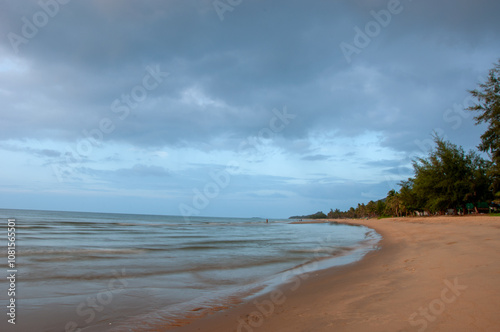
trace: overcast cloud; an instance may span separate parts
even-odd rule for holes
[[[481,82],[500,55],[500,2],[491,0],[428,1],[424,0],[286,1],[240,0],[95,1],[61,0],[20,1],[2,0],[0,4],[0,149],[2,163],[0,200],[2,208],[21,208],[185,215],[285,217],[335,208],[346,209],[361,202],[380,199],[400,181],[412,175],[411,160],[429,149],[433,131],[468,149],[476,147],[484,127],[474,125],[472,115],[463,110],[472,102],[467,92]]]

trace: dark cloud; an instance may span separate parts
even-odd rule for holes
[[[339,47],[340,42],[353,43],[355,25],[362,28],[375,18],[369,13],[387,8],[387,1],[329,2],[278,1],[270,3],[259,1],[242,4],[220,21],[210,1],[153,1],[142,3],[131,1],[77,2],[61,5],[56,15],[26,44],[19,45],[19,56],[28,68],[22,73],[9,73],[0,83],[14,93],[2,97],[6,119],[2,122],[0,139],[48,137],[61,140],[74,140],[83,135],[82,131],[97,127],[103,116],[116,120],[117,130],[106,138],[138,145],[159,145],[208,141],[228,132],[244,138],[267,124],[269,110],[286,105],[300,116],[301,122],[292,123],[284,136],[299,138],[317,130],[338,130],[339,135],[359,135],[368,129],[385,133],[387,146],[405,150],[415,148],[410,142],[425,135],[436,126],[442,126],[443,111],[462,100],[467,89],[474,87],[478,75],[483,75],[499,54],[495,36],[500,24],[495,17],[500,5],[491,1],[401,2],[402,13],[393,16],[389,24],[348,65]],[[121,122],[111,111],[111,104],[143,81],[146,66],[157,65],[171,75]],[[38,2],[7,1],[2,16],[2,53],[14,56],[7,34],[11,32],[21,34],[24,17],[31,19],[41,8]]]
[[[331,156],[324,155],[318,154],[317,155],[313,155],[305,156],[301,158],[303,160],[310,161],[327,160],[331,158]]]
[[[413,176],[413,169],[408,167],[402,166],[399,167],[395,167],[391,168],[385,170],[386,173],[391,174],[400,175],[407,174],[409,178]]]
[[[33,149],[29,149],[28,151],[40,156],[54,158],[54,157],[58,157],[62,154],[58,151],[49,149],[39,149],[41,150]]]
[[[8,151],[19,152],[23,152],[40,157],[47,158],[57,158],[61,157],[62,153],[59,151],[51,149],[40,149],[22,146],[15,144],[4,143],[0,143],[0,148]]]
[[[107,170],[100,170],[88,168],[84,168],[80,169],[80,172],[95,175],[97,175],[103,178],[116,177],[123,179],[130,178],[139,178],[150,177],[161,178],[170,176],[170,172],[164,168],[160,166],[146,165],[141,164],[137,164],[129,168],[122,168],[115,170],[111,171]]]
[[[402,162],[399,160],[390,160],[384,159],[386,160],[374,160],[368,161],[364,164],[368,167],[393,167],[397,166]]]

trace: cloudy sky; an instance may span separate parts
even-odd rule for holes
[[[344,210],[361,202],[380,199],[401,180],[412,176],[411,159],[427,154],[434,131],[467,149],[476,147],[484,127],[474,125],[473,115],[463,110],[472,102],[467,91],[475,88],[500,56],[500,2],[493,0],[380,0],[310,1],[216,0],[108,1],[48,0],[34,1],[0,0],[0,207],[9,208],[214,216],[230,216],[276,218],[338,208]]]

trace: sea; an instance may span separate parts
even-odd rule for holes
[[[297,224],[285,219],[193,217],[187,220],[180,216],[147,215],[0,209],[2,270],[3,277],[0,281],[0,298],[3,313],[0,323],[0,331],[74,332],[105,331],[160,331],[173,329],[209,313],[232,307],[307,273],[356,261],[372,250],[376,250],[381,236],[369,228],[335,223],[309,223]],[[15,306],[15,325],[8,321],[13,308],[8,308],[13,298]],[[8,244],[15,240],[15,254],[9,260]],[[14,229],[8,229],[8,219],[14,219]],[[7,237],[14,230],[15,239]]]

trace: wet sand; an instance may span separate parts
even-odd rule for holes
[[[338,220],[344,223],[364,225],[374,229],[383,236],[379,250],[369,253],[361,261],[347,265],[302,275],[291,276],[290,280],[274,291],[229,309],[213,313],[190,324],[170,331],[188,332],[197,331],[260,331],[264,332],[289,331],[497,331],[500,325],[500,217],[478,216],[456,217],[397,218],[378,220]]]

